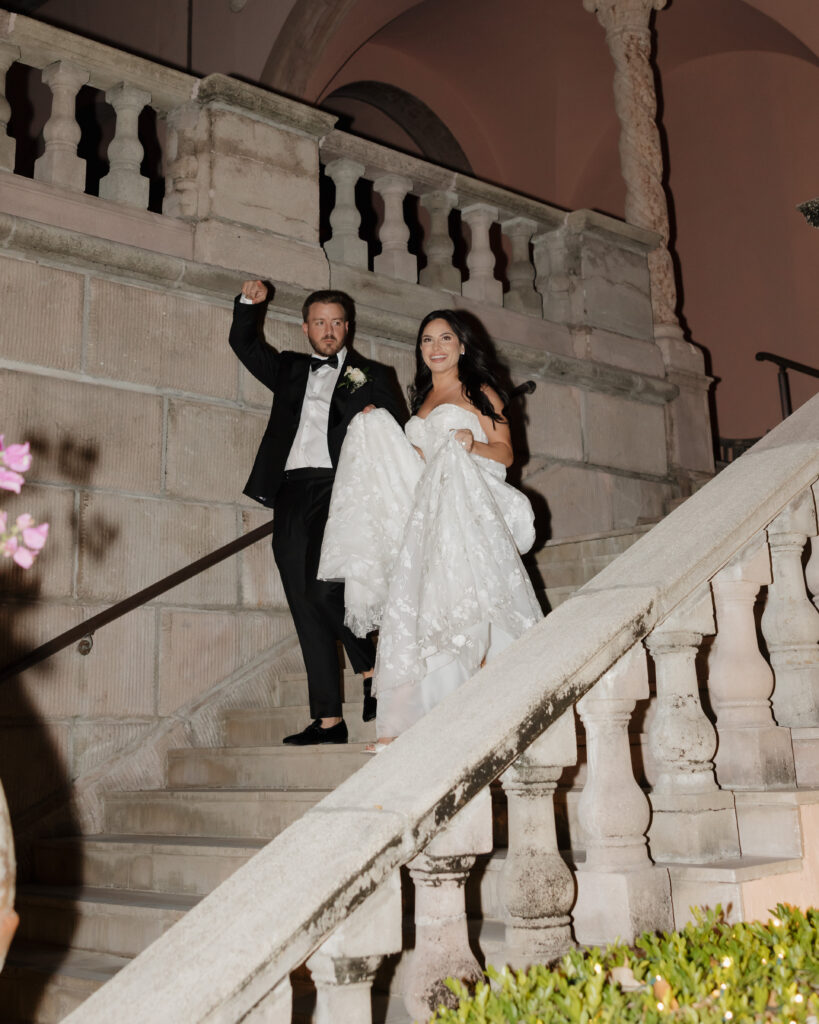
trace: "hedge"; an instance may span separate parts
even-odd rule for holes
[[[614,945],[604,949],[573,950],[552,967],[535,966],[526,971],[487,968],[488,982],[479,983],[473,995],[457,980],[446,983],[460,1000],[457,1009],[440,1008],[432,1020],[438,1024],[628,1024],[639,1021],[648,1024],[749,1024],[753,1022],[816,1024],[819,1011],[819,910],[802,910],[779,904],[768,922],[729,923],[720,907],[706,912],[694,910],[695,920],[678,932],[642,934],[633,946]]]

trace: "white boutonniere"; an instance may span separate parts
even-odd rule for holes
[[[347,389],[352,393],[371,380],[371,376],[367,370],[349,366],[345,370],[339,386]]]

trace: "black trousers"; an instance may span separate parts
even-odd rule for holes
[[[274,512],[273,551],[298,636],[307,672],[311,714],[312,718],[341,717],[342,707],[337,639],[342,642],[354,672],[359,673],[374,668],[375,647],[369,638],[359,639],[344,625],[344,585],[340,582],[325,582],[317,579],[322,540],[327,520],[334,475],[332,470],[307,469],[288,472],[276,496]]]

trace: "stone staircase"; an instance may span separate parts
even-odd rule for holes
[[[222,716],[223,747],[172,749],[167,760],[165,789],[112,793],[106,798],[104,834],[43,840],[34,851],[34,883],[19,887],[17,907],[22,923],[0,981],[0,1020],[49,1024],[60,1021],[271,839],[366,762],[363,744],[375,737],[374,723],[361,723],[360,680],[345,676],[345,716],[351,734],[348,746],[285,748],[280,740],[309,720],[304,675],[284,678],[279,688],[281,705],[265,710],[231,710]],[[798,872],[802,869],[799,803],[792,794],[767,794],[765,800],[777,802],[789,841],[780,849],[760,837],[757,860],[709,866],[674,866],[680,899],[741,904],[743,881]],[[538,555],[532,568],[553,608],[644,533],[643,529],[547,545]],[[498,882],[505,854],[503,793],[495,787],[497,851],[481,859],[466,893],[473,916],[474,938],[487,962],[502,962],[504,932]],[[570,846],[582,768],[569,779],[563,800],[563,845]],[[391,1024],[408,1020],[400,1000],[379,996],[374,1019]],[[296,1018],[309,1021],[312,995],[307,973],[303,968],[296,979]],[[393,964],[392,989],[400,989],[401,966]],[[568,855],[575,863],[582,862],[582,853]]]

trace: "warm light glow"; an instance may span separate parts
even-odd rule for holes
[[[727,968],[732,966],[733,962],[732,958],[726,955],[721,962],[723,967]]]

